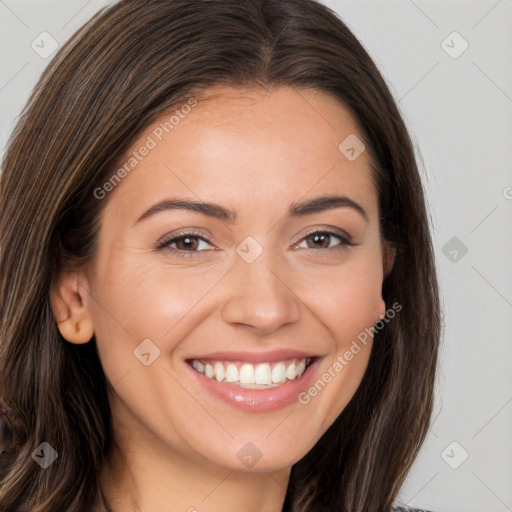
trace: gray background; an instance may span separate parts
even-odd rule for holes
[[[415,143],[429,202],[445,319],[435,413],[430,432],[400,494],[400,503],[441,512],[512,512],[512,336],[512,272],[509,265],[512,243],[512,0],[449,1],[405,0],[324,0],[325,4],[337,11],[369,51],[392,89]],[[33,42],[39,52],[50,49],[51,40],[39,34],[47,31],[60,45],[107,1],[97,0],[0,0],[0,146],[2,154],[9,134],[36,81],[51,58],[42,58],[31,46]]]

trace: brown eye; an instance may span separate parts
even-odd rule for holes
[[[189,257],[194,257],[207,250],[209,245],[213,245],[208,240],[203,237],[193,233],[180,233],[179,235],[171,234],[164,237],[157,243],[156,248],[157,250],[169,252],[178,256]]]
[[[174,239],[178,241],[175,242],[178,250],[196,250],[199,244],[198,239],[198,237],[192,236],[184,236],[176,239]]]
[[[328,231],[316,231],[307,235],[303,238],[301,242],[306,241],[307,247],[305,247],[311,249],[328,250],[335,250],[344,248],[344,246],[350,246],[354,245],[348,238],[340,234]],[[339,243],[335,244],[334,246],[330,246],[333,239],[338,239]]]
[[[315,246],[310,248],[325,248],[329,247],[331,235],[327,233],[321,232],[319,232],[308,236],[306,239],[312,241],[312,242]]]

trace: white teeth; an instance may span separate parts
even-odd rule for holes
[[[227,382],[234,382],[238,381],[238,370],[236,366],[232,364],[228,364],[226,369],[226,373],[225,378]]]
[[[260,363],[255,365],[248,363],[213,361],[210,363],[205,363],[198,360],[193,360],[192,365],[198,372],[204,375],[208,378],[221,382],[231,383],[243,387],[262,389],[268,387],[274,387],[284,383],[288,380],[294,380],[302,376],[310,359],[308,358],[303,358],[273,363]]]
[[[254,378],[255,376],[255,372],[254,368],[252,364],[244,364],[241,368],[239,372],[239,382],[243,384],[254,384],[255,382]]]
[[[296,374],[296,370],[295,363],[294,360],[288,367],[286,370],[286,377],[291,380],[295,378]]]
[[[272,381],[270,363],[263,363],[256,366],[255,371],[255,383],[258,384],[269,385]]]
[[[274,383],[278,383],[285,382],[286,378],[286,369],[284,363],[280,362],[272,369],[272,382]]]
[[[201,373],[204,373],[204,364],[199,361],[195,360],[194,360],[192,364],[193,364],[193,367]]]
[[[214,366],[215,378],[215,379],[220,382],[225,379],[224,378],[225,374],[224,366],[221,362],[216,362]]]

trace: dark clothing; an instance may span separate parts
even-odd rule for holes
[[[402,506],[398,507],[398,506],[392,508],[391,512],[432,512],[430,511],[425,509],[421,509],[409,507],[404,507]]]

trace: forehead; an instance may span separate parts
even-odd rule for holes
[[[294,200],[327,192],[357,196],[358,202],[364,202],[368,211],[376,210],[376,193],[366,150],[356,160],[350,160],[343,151],[343,141],[362,138],[354,118],[340,101],[320,91],[282,87],[273,91],[216,86],[207,90],[191,108],[183,106],[194,104],[186,98],[145,129],[117,167],[124,166],[139,153],[135,164],[110,194],[108,201],[113,204],[118,212],[135,204],[156,202],[168,195],[181,195],[220,202],[236,210],[242,210],[253,207],[262,212],[279,207],[285,208]],[[150,148],[141,159],[140,153],[145,146]]]

